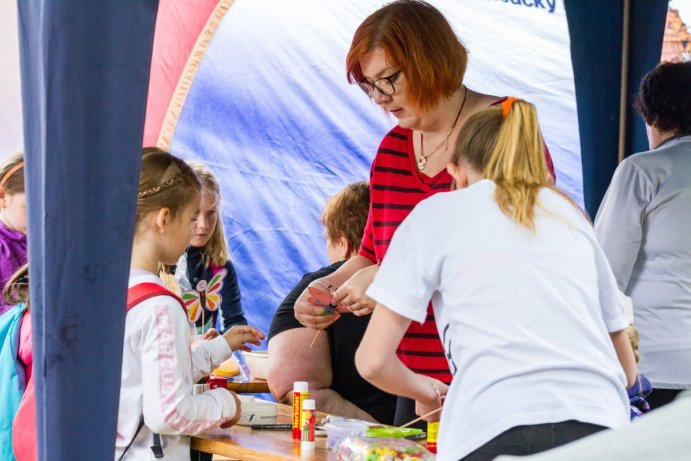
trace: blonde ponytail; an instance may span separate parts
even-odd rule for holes
[[[538,124],[536,109],[532,104],[519,100],[509,102],[508,111],[505,106],[502,111],[506,116],[498,132],[497,141],[484,170],[484,176],[496,183],[495,199],[502,212],[513,219],[516,223],[534,231],[535,209],[538,194],[541,188],[548,185],[548,173],[544,151],[544,145]]]
[[[517,223],[533,231],[535,230],[535,208],[538,203],[538,193],[542,187],[550,187],[548,180],[549,175],[545,159],[544,143],[539,129],[536,110],[533,105],[525,101],[508,98],[502,105],[482,111],[472,116],[465,124],[459,135],[459,142],[452,161],[457,164],[461,159],[475,171],[482,172],[484,177],[494,182],[496,186],[495,199],[502,212]]]

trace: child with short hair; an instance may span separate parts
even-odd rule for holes
[[[218,274],[225,270],[225,275],[217,280],[220,285],[213,292],[221,295],[221,304],[211,309],[207,302],[201,306],[202,311],[195,322],[196,332],[206,338],[211,338],[215,336],[220,311],[222,322],[220,329],[221,334],[236,325],[247,325],[242,307],[240,290],[235,269],[228,255],[228,250],[223,228],[223,222],[219,212],[219,205],[221,201],[221,192],[219,183],[213,173],[206,165],[196,162],[188,163],[199,179],[202,185],[199,212],[193,224],[192,237],[185,252],[177,263],[174,276],[181,288],[189,290],[203,285],[207,289],[211,288],[209,282]]]
[[[168,291],[128,306],[124,336],[122,375],[115,460],[148,460],[162,451],[167,460],[190,460],[189,436],[219,426],[225,427],[237,423],[241,414],[240,402],[236,394],[223,388],[213,389],[200,395],[193,395],[193,383],[210,372],[230,356],[233,350],[250,350],[244,343],[259,344],[264,335],[254,327],[241,326],[211,340],[198,342],[194,350],[190,351],[189,324],[181,300]],[[159,149],[149,149],[142,159],[128,296],[144,287],[164,288],[163,281],[157,276],[159,263],[174,264],[190,242],[192,224],[199,207],[201,184],[189,166],[181,160]]]
[[[438,442],[438,460],[488,461],[501,454],[525,455],[554,447],[607,428],[616,428],[629,423],[629,404],[625,387],[635,379],[636,367],[626,329],[628,322],[612,271],[587,219],[567,195],[550,185],[535,107],[527,102],[509,98],[501,106],[479,112],[468,119],[459,133],[459,143],[447,168],[461,190],[437,194],[419,203],[397,230],[383,263],[366,294],[378,302],[356,356],[356,365],[363,377],[385,391],[415,399],[418,415],[438,410],[445,395]],[[396,358],[396,349],[411,321],[424,322],[430,298],[448,362],[454,376],[450,388],[438,380],[411,371]],[[438,413],[426,416],[430,420],[438,419]]]
[[[393,423],[396,398],[379,390],[363,379],[357,372],[354,365],[355,352],[369,321],[369,316],[344,315],[322,332],[303,327],[295,317],[295,302],[307,286],[315,280],[334,272],[349,259],[357,254],[367,220],[370,198],[369,182],[361,181],[347,186],[329,199],[322,212],[321,221],[324,226],[327,255],[330,265],[306,274],[286,296],[274,314],[269,331],[269,341],[268,384],[275,398],[283,403],[292,403],[293,381],[309,381],[310,396],[320,410],[335,415],[375,421],[385,424]]]
[[[24,154],[20,152],[6,157],[0,166],[0,291],[4,288],[8,280],[18,268],[27,262],[26,217],[26,198],[24,180]],[[3,298],[0,302],[0,314],[8,310],[13,305],[7,304]]]

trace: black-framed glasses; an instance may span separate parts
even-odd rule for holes
[[[369,98],[374,99],[375,95],[375,90],[383,96],[392,96],[396,90],[394,83],[402,72],[403,71],[397,71],[389,76],[380,78],[371,83],[364,79],[358,82],[359,87],[366,93]]]

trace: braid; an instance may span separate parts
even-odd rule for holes
[[[147,148],[142,156],[142,162],[139,183],[139,191],[137,197],[137,222],[151,212],[165,208],[169,209],[173,218],[186,207],[192,201],[199,202],[200,183],[194,173],[186,163],[169,153],[153,148]]]
[[[158,185],[142,191],[138,192],[138,198],[143,198],[151,196],[168,189],[182,182],[182,176],[179,172],[178,174],[165,181]]]

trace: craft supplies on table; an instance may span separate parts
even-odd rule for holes
[[[250,396],[239,395],[238,398],[240,399],[242,411],[242,415],[237,424],[240,425],[249,426],[255,424],[275,424],[277,421],[278,411],[276,403],[263,400]]]
[[[292,420],[292,435],[294,440],[301,440],[302,416],[302,401],[308,399],[308,383],[304,381],[295,381],[293,387],[293,397]]]
[[[435,461],[435,455],[431,453],[424,447],[412,441],[404,439],[385,439],[366,437],[349,437],[340,442],[336,450],[336,461],[391,461],[395,460],[416,461]]]
[[[306,399],[302,401],[302,415],[301,419],[302,423],[301,428],[301,454],[306,451],[314,451],[315,447],[315,426],[316,410],[315,401],[312,399]]]

